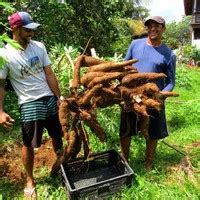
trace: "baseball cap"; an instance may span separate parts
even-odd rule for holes
[[[10,26],[11,28],[22,27],[20,26],[30,29],[35,29],[39,26],[41,25],[39,23],[35,23],[32,18],[30,14],[26,12],[17,12],[8,17]]]
[[[152,16],[148,17],[144,23],[145,26],[147,26],[150,21],[154,21],[165,26],[165,20],[160,16]]]

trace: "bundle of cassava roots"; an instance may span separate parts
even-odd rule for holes
[[[106,141],[106,134],[103,128],[97,119],[97,115],[96,108],[104,108],[116,104],[120,106],[122,110],[135,112],[140,120],[140,127],[138,127],[138,132],[143,134],[143,136],[148,140],[148,124],[150,116],[148,112],[149,110],[154,109],[160,111],[164,99],[171,96],[177,96],[179,95],[173,92],[160,91],[155,82],[156,80],[163,79],[167,76],[162,73],[140,73],[133,67],[137,60],[135,59],[119,62],[107,61],[84,55],[79,55],[74,63],[73,77],[70,84],[70,95],[65,97],[61,102],[59,108],[59,117],[64,135],[68,142],[68,144],[65,149],[62,159],[64,161],[75,158],[83,147],[84,156],[87,158],[90,152],[89,143],[89,136],[85,128],[86,124],[102,143]],[[85,67],[85,73],[80,73],[82,67]]]

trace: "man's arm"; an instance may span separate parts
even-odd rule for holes
[[[133,59],[132,55],[133,41],[132,41],[128,48],[128,49],[125,56],[124,60],[128,60]]]
[[[11,118],[8,114],[4,112],[3,108],[3,104],[5,93],[5,88],[6,80],[2,79],[0,81],[0,126],[3,126],[5,128],[9,128],[13,125],[14,121],[15,120]]]
[[[164,87],[163,91],[172,91],[175,85],[175,81],[176,65],[176,56],[174,55],[172,55],[169,64],[168,62],[167,71],[167,78],[165,80],[165,89]]]
[[[59,99],[60,95],[60,90],[59,88],[57,79],[53,71],[50,66],[46,66],[45,68],[44,66],[44,70],[46,75],[47,82],[50,88],[56,97],[57,96]]]

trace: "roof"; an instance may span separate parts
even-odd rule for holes
[[[192,15],[192,10],[193,0],[184,0],[184,3],[185,15]]]

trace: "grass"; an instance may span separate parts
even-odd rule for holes
[[[145,141],[141,138],[134,138],[131,144],[130,165],[134,171],[135,175],[132,186],[129,188],[123,188],[121,192],[116,194],[108,199],[119,199],[128,200],[132,199],[137,200],[147,200],[151,199],[160,200],[196,200],[200,199],[199,189],[200,187],[200,177],[199,173],[200,167],[200,146],[196,147],[194,144],[200,141],[200,105],[199,101],[200,97],[199,89],[200,83],[200,70],[196,68],[189,68],[182,66],[177,69],[177,84],[175,90],[181,96],[174,98],[170,98],[166,100],[166,111],[170,136],[163,140],[173,147],[170,147],[159,141],[155,162],[155,169],[149,173],[145,172],[143,163],[144,157]],[[105,127],[107,133],[109,133],[108,138],[108,142],[105,144],[100,144],[93,134],[90,134],[90,145],[93,151],[103,151],[113,148],[120,152],[118,132],[119,128],[119,108],[114,106],[113,108],[108,108],[98,111],[99,120],[103,127]],[[38,171],[34,171],[37,182],[37,189],[39,196],[39,200],[47,199],[50,200],[62,200],[67,199],[66,193],[62,185],[61,176],[54,178],[49,177],[49,172],[47,168],[43,167]],[[12,184],[7,179],[0,182],[0,199],[22,199],[22,188]],[[15,141],[15,137],[5,134],[0,134],[1,146],[4,146],[7,142],[10,144]],[[190,159],[193,171],[187,171],[182,168],[180,164],[187,156]],[[18,132],[16,127],[13,132]],[[193,172],[191,174],[187,172]]]

